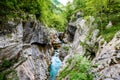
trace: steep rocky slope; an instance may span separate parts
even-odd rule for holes
[[[101,35],[99,35],[99,29],[97,29],[98,25],[94,22],[95,20],[94,18],[90,16],[88,20],[82,19],[83,18],[79,18],[74,22],[69,24],[68,27],[68,36],[71,36],[72,42],[70,43],[69,52],[68,50],[69,55],[66,56],[63,62],[64,65],[62,67],[60,71],[61,73],[61,71],[65,73],[64,70],[65,67],[68,66],[68,59],[75,55],[75,54],[79,54],[84,56],[91,60],[92,60],[93,68],[91,71],[94,75],[94,80],[120,80],[120,63],[119,65],[120,59],[120,55],[119,57],[120,49],[120,32],[116,33],[114,37],[111,41],[107,43]],[[73,61],[69,66],[68,69],[72,69],[76,67],[73,66],[75,65]],[[66,77],[65,75],[62,79],[63,80],[69,80],[69,72]],[[60,73],[59,76],[61,75]],[[58,78],[59,80],[59,77]]]
[[[44,26],[40,23],[36,21],[30,20],[26,22],[21,20],[18,22],[10,21],[12,22],[8,22],[3,26],[9,26],[12,28],[5,28],[0,31],[1,32],[0,37],[0,71],[1,71],[0,75],[2,80],[8,79],[21,80],[47,80],[49,77],[49,67],[51,63],[51,58],[54,54],[54,50],[59,50],[60,55],[60,59],[64,62],[62,62],[62,66],[60,72],[65,68],[68,63],[67,60],[71,57],[76,54],[79,54],[86,57],[87,59],[91,60],[94,65],[92,71],[91,69],[91,73],[94,73],[94,80],[119,80],[120,78],[120,64],[119,66],[120,60],[120,32],[116,33],[113,39],[108,43],[104,40],[100,34],[99,36],[99,29],[97,29],[97,25],[94,21],[96,20],[91,16],[86,20],[82,18],[78,18],[75,22],[71,22],[69,23],[65,32],[58,32],[52,29],[49,29]],[[74,68],[74,62],[68,66],[68,70]],[[62,80],[69,80],[69,73],[68,75],[62,78]],[[61,74],[57,75],[60,76],[60,75]],[[64,43],[66,44],[61,44]]]
[[[16,70],[16,74],[17,74],[19,80],[44,80],[48,79],[49,75],[49,68],[51,56],[53,55],[53,49],[59,47],[61,43],[57,36],[56,35],[57,32],[54,30],[53,29],[49,30],[44,26],[41,23],[30,20],[26,22],[24,21],[22,21],[18,22],[18,24],[14,22],[8,23],[5,24],[9,25],[14,26],[11,31],[10,33],[1,34],[0,39],[0,69],[2,75],[4,72],[4,75],[2,76],[1,77],[2,80],[11,78],[16,80],[16,76],[15,78],[12,74],[13,70]],[[7,28],[4,30],[3,31],[7,30]],[[10,70],[11,72],[8,71]]]
[[[100,49],[98,51],[94,59],[93,58],[93,63],[96,64],[98,64],[98,67],[93,70],[96,72],[97,72],[97,74],[95,78],[95,80],[120,80],[120,33],[119,31],[109,43],[104,43],[103,45],[99,46]]]

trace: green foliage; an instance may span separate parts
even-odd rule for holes
[[[36,5],[37,1],[36,0],[34,1],[26,0],[28,1],[22,0],[21,1],[15,0],[10,0],[12,1],[8,0],[2,0],[4,1],[0,1],[0,7],[2,7],[1,10],[0,14],[1,12],[0,16],[4,15],[2,16],[12,15],[13,13],[13,15],[17,14],[18,16],[22,16],[22,13],[20,12],[36,13],[38,10],[36,11],[35,7],[36,9],[37,7],[37,3]]]
[[[105,29],[102,33],[103,38],[108,42],[112,39],[116,32],[120,30],[120,25],[115,25],[117,26],[112,26],[111,28],[107,29]]]
[[[76,55],[72,56],[72,58],[68,59],[68,64],[64,69],[61,73],[60,71],[60,77],[59,75],[58,80],[62,80],[62,78],[66,78],[64,77],[69,76],[69,79],[72,80],[93,80],[93,74],[90,73],[90,71],[92,68],[90,62],[91,61],[89,61],[85,58],[79,55]]]
[[[85,6],[85,0],[73,0],[73,3],[68,3],[66,7],[66,11],[65,14],[66,12],[66,17],[68,21],[70,20],[71,16],[75,14],[75,13],[79,11],[83,11],[83,9]]]
[[[8,60],[4,60],[2,63],[2,67],[7,67],[8,69],[11,65],[11,62]]]
[[[66,17],[69,22],[71,15],[72,17],[73,12],[73,8],[71,3],[68,3],[66,7],[66,10],[64,14],[66,14]]]
[[[66,51],[68,51],[70,47],[68,46],[63,46],[63,49]]]
[[[66,7],[66,14],[67,20],[70,20],[72,15],[76,13],[77,11],[81,11],[84,12],[84,16],[94,16],[96,20],[95,21],[98,25],[98,29],[100,30],[100,34],[103,35],[104,38],[108,41],[112,38],[116,31],[120,30],[119,29],[118,27],[113,27],[114,31],[112,31],[112,28],[108,30],[106,29],[105,28],[105,27],[108,23],[110,21],[112,22],[113,26],[117,26],[120,25],[119,20],[120,22],[120,0],[73,0],[73,3],[68,3]],[[104,33],[108,32],[107,34]],[[110,31],[111,31],[113,32],[109,32]]]
[[[0,15],[0,20],[1,22],[3,18],[4,18],[8,19],[13,18],[13,19],[18,17],[19,18],[25,19],[26,20],[28,15],[31,14],[35,15],[37,19],[45,25],[49,27],[52,27],[58,30],[59,31],[63,31],[64,27],[65,29],[66,23],[66,18],[62,15],[62,11],[60,8],[56,7],[57,6],[53,4],[51,0],[32,0],[34,1],[28,0],[4,0],[0,1],[0,8],[1,6]],[[61,12],[61,13],[56,13],[57,11]]]
[[[0,72],[0,80],[18,80],[17,73],[14,69],[10,69],[5,71]],[[11,76],[7,76],[11,74],[12,74]]]
[[[75,10],[80,9],[81,10],[86,6],[85,3],[86,0],[73,0],[74,8]]]
[[[6,60],[6,59],[2,61],[2,64],[0,66],[0,80],[18,80],[17,74],[15,70],[12,68],[15,63],[18,62],[18,58],[16,58],[12,60]]]
[[[59,31],[64,31],[65,29],[66,24],[66,20],[62,15],[62,14],[57,15],[59,14],[53,14],[51,17],[50,21],[48,22],[50,22],[48,26],[52,28],[54,28],[58,30]]]
[[[84,12],[85,16],[91,15],[95,17],[96,18],[100,18],[99,21],[100,22],[104,23],[105,21],[109,22],[107,21],[113,21],[117,19],[119,19],[120,15],[119,11],[120,11],[119,9],[120,7],[119,3],[120,5],[120,1],[118,0],[73,0],[73,3],[68,3],[67,7],[66,8],[67,12],[68,11],[70,12],[66,15],[69,15],[79,10]],[[111,17],[116,17],[114,16],[118,17],[116,19],[114,18],[110,18],[111,14],[113,16]],[[101,26],[103,25],[101,24],[100,24]]]
[[[117,8],[120,8],[120,4],[119,6],[120,2],[119,0],[101,0],[103,1],[99,0],[95,1],[97,0],[88,0],[86,1],[85,14],[89,15],[87,14],[92,15],[97,19],[98,24],[99,22],[100,29],[102,32],[105,28],[106,24],[110,21],[112,21],[113,25],[117,25],[120,17],[120,13],[119,12],[120,10]]]

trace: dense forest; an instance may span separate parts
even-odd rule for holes
[[[5,19],[9,19],[17,17],[17,18],[21,18],[25,20],[28,18],[28,15],[33,14],[35,17],[36,15],[37,20],[38,20],[44,24],[45,25],[50,27],[54,27],[58,29],[58,30],[62,30],[63,32],[63,26],[65,26],[66,21],[64,15],[60,13],[62,13],[62,9],[61,9],[57,7],[56,6],[51,0],[33,0],[35,1],[27,0],[21,0],[23,1],[14,0],[8,1],[10,0],[3,0],[1,1],[0,2],[1,11],[0,12],[1,22],[3,18]]]

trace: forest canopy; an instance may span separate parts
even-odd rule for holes
[[[23,0],[1,0],[0,3],[0,9],[1,7],[0,13],[0,17],[2,17],[0,21],[2,21],[3,18],[19,17],[25,19],[26,19],[26,14],[31,14],[35,15],[37,19],[45,25],[52,28],[56,28],[58,31],[62,31],[64,30],[68,20],[69,22],[70,20],[72,15],[76,13],[77,11],[81,11],[85,14],[82,16],[90,16],[90,15],[95,17],[96,19],[96,21],[99,25],[100,26],[99,28],[102,32],[105,28],[105,24],[106,26],[110,20],[114,26],[115,24],[116,26],[120,24],[119,22],[120,20],[120,0],[73,0],[73,2],[72,3],[68,2],[66,6],[64,6],[59,2],[56,0]],[[62,7],[57,7],[59,5]]]
[[[62,9],[56,6],[53,2],[54,1],[48,0],[31,0],[33,1],[29,0],[1,0],[0,3],[0,9],[1,7],[0,14],[1,20],[0,20],[1,22],[4,17],[4,19],[8,18],[7,19],[19,17],[19,18],[26,19],[29,14],[32,14],[36,16],[37,20],[38,20],[46,26],[48,26],[52,28],[56,28],[59,31],[63,31],[65,26],[66,20],[63,14],[62,13]],[[60,5],[62,5],[61,3]]]

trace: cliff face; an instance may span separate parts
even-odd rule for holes
[[[49,73],[48,68],[49,70],[50,60],[50,59],[53,53],[53,46],[52,46],[54,43],[59,43],[59,41],[57,42],[56,38],[54,38],[55,34],[54,31],[50,32],[49,33],[48,29],[45,29],[45,27],[39,23],[32,21],[24,22],[20,21],[14,28],[13,27],[10,34],[6,33],[0,36],[0,62],[1,66],[0,71],[7,71],[11,69],[15,69],[17,71],[16,73],[18,77],[19,80],[44,80],[48,79]],[[14,79],[14,77],[10,75],[10,77],[8,74],[5,74],[5,78],[7,77],[7,78],[12,77],[10,78]],[[14,22],[10,23],[12,24],[7,24],[13,26]],[[7,61],[7,65],[6,63]],[[4,80],[4,77],[3,78]]]
[[[94,68],[90,71],[95,74],[94,79],[95,80],[119,80],[120,78],[120,70],[120,32],[116,33],[113,39],[108,43],[103,39],[101,35],[99,35],[99,29],[97,29],[97,25],[94,21],[96,20],[91,16],[86,20],[82,18],[79,18],[74,22],[69,23],[65,33],[59,33],[52,29],[45,28],[42,24],[38,22],[32,21],[31,20],[26,22],[22,21],[16,23],[14,22],[9,22],[5,24],[3,29],[1,30],[0,39],[0,77],[2,73],[3,74],[1,78],[0,79],[4,80],[7,79],[13,79],[18,80],[16,79],[23,80],[47,80],[49,76],[49,67],[51,63],[51,58],[53,55],[53,51],[59,49],[60,57],[61,60],[63,61],[62,66],[60,71],[63,70],[68,63],[67,60],[72,56],[76,54],[79,54],[84,56],[91,60],[93,64],[95,64],[98,66],[94,66]],[[75,66],[74,61],[68,67],[68,69],[71,69]],[[68,75],[62,78],[64,80],[68,80],[69,78],[69,73]],[[61,42],[66,43],[61,46]],[[4,27],[10,26],[10,28],[6,28]]]
[[[94,22],[95,20],[94,18],[90,16],[88,20],[82,19],[83,18],[78,18],[75,22],[71,23],[69,23],[67,31],[68,32],[68,36],[70,36],[68,40],[73,41],[68,45],[70,45],[68,53],[69,53],[65,58],[63,62],[63,68],[61,68],[61,70],[68,65],[68,61],[67,60],[72,56],[76,54],[79,54],[85,56],[89,59],[92,60],[92,64],[97,65],[92,67],[94,68],[90,71],[95,74],[94,79],[95,80],[120,80],[120,55],[120,32],[116,33],[112,40],[108,43],[104,40],[100,34],[99,36],[99,29],[97,29],[98,25]],[[73,69],[75,65],[73,61],[72,64],[69,65],[68,69]],[[68,75],[61,79],[65,80],[68,80],[70,76],[69,77],[69,72]]]
[[[93,63],[96,64],[98,64],[98,67],[93,70],[93,71],[97,72],[97,74],[95,78],[95,80],[102,80],[100,79],[105,80],[120,80],[120,32],[117,32],[114,37],[109,43],[105,43],[102,45],[100,45],[97,53],[94,59],[93,58]]]

